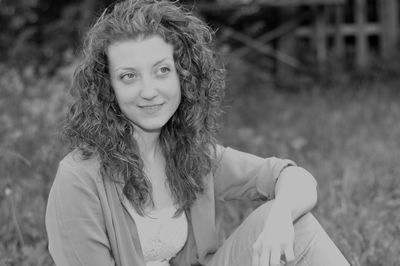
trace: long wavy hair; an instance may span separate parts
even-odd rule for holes
[[[176,112],[161,130],[159,143],[166,160],[166,172],[169,188],[178,207],[177,214],[189,208],[199,194],[204,191],[203,177],[213,169],[214,165],[216,145],[215,135],[217,131],[221,103],[224,93],[224,70],[218,62],[213,46],[214,32],[201,20],[178,4],[167,1],[145,0],[127,0],[116,4],[104,11],[87,33],[83,48],[83,60],[74,73],[72,93],[75,99],[68,112],[63,127],[62,133],[70,142],[72,149],[79,149],[84,159],[96,157],[100,160],[101,177],[124,183],[123,193],[132,203],[139,214],[144,215],[144,208],[150,204],[154,206],[151,185],[143,170],[143,162],[139,155],[138,145],[133,137],[134,129],[133,123],[121,112],[111,85],[108,70],[107,47],[114,42],[132,39],[143,39],[157,34],[174,47],[173,55],[181,86],[181,102]]]

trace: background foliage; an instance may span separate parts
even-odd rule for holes
[[[319,203],[314,213],[353,265],[379,266],[400,265],[400,183],[400,145],[399,64],[395,59],[384,62],[378,61],[368,72],[356,73],[343,70],[338,67],[327,76],[318,77],[301,75],[279,81],[262,74],[247,63],[226,58],[228,71],[228,91],[224,105],[225,113],[219,138],[223,144],[262,156],[274,156],[290,158],[311,171],[319,182]],[[69,101],[68,90],[74,68],[80,56],[75,53],[82,34],[96,12],[109,3],[105,1],[68,1],[58,2],[47,0],[0,0],[0,96],[0,265],[54,265],[47,251],[47,242],[44,225],[44,216],[47,197],[59,160],[67,153],[67,147],[57,136],[57,127],[64,114]],[[255,205],[245,202],[233,202],[226,204],[219,204],[218,223],[221,229],[221,237],[226,236],[250,211]]]

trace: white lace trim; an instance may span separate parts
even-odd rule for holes
[[[143,217],[138,214],[129,202],[129,212],[135,221],[137,228],[145,261],[147,266],[169,266],[169,260],[177,254],[182,248],[186,242],[188,225],[187,222],[187,218],[184,212],[179,217],[173,217],[176,211],[174,206],[158,210],[153,210],[147,213],[147,215]]]

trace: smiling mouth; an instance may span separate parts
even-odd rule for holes
[[[140,109],[148,111],[158,111],[163,106],[163,102],[162,104],[157,104],[147,105],[139,106]]]

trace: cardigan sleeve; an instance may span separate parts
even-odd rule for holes
[[[100,203],[96,191],[95,180],[91,177],[89,173],[80,167],[73,166],[64,160],[60,164],[53,184],[49,195],[46,212],[46,228],[48,237],[50,253],[54,261],[57,266],[109,266],[116,265],[111,254]]]
[[[214,173],[214,185],[215,195],[217,199],[222,200],[244,199],[255,200],[260,199],[265,200],[269,200],[275,197],[274,191],[276,182],[282,170],[286,167],[296,165],[293,161],[285,159],[280,159],[275,157],[263,158],[251,154],[220,146],[217,146],[217,159],[218,157],[217,167]]]

